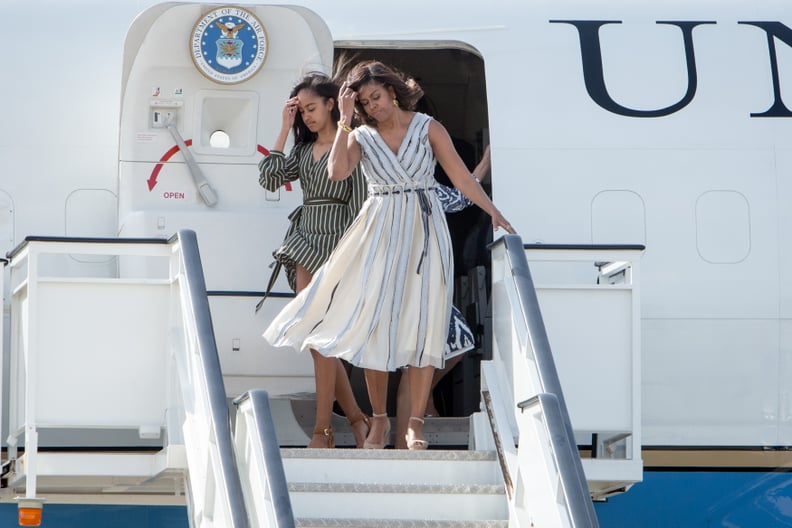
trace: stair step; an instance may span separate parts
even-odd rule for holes
[[[394,449],[318,449],[296,448],[281,448],[282,458],[298,458],[321,459],[335,458],[352,459],[397,459],[420,460],[433,460],[456,461],[475,460],[496,461],[497,457],[494,451],[476,450],[448,450],[438,449],[416,450]]]
[[[370,528],[374,527],[381,528],[508,528],[508,520],[447,521],[422,520],[408,519],[353,519],[297,518],[295,522],[295,528]]]
[[[350,518],[371,518],[383,517],[391,519],[400,519],[465,520],[503,519],[507,517],[507,503],[503,485],[471,485],[467,484],[447,485],[421,484],[340,484],[294,483],[289,485],[289,492],[294,512],[298,517]]]
[[[351,493],[409,493],[432,494],[490,494],[501,495],[505,493],[503,485],[491,484],[372,484],[350,483],[319,483],[309,482],[307,483],[292,483],[288,484],[290,492]]]
[[[308,449],[281,449],[293,512],[297,519],[302,519],[300,526],[450,526],[504,526],[495,523],[508,519],[508,504],[496,454],[490,451],[440,450],[410,451],[406,450]]]
[[[442,450],[411,451],[390,449],[378,450],[334,449],[281,449],[287,481],[294,483],[301,482],[351,484],[400,484],[407,483],[430,484],[455,484],[460,482],[484,485],[503,485],[496,453],[488,451]]]

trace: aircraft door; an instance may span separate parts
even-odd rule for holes
[[[286,230],[288,213],[300,203],[300,193],[288,188],[270,194],[258,185],[258,164],[277,135],[283,103],[300,77],[309,71],[332,72],[333,43],[328,29],[317,15],[302,8],[278,6],[226,6],[172,3],[155,6],[141,14],[132,24],[125,43],[119,145],[119,237],[168,237],[182,227],[197,231],[209,290],[240,291],[261,291],[265,268]],[[250,264],[258,263],[257,271]]]

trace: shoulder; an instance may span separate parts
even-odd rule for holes
[[[434,118],[427,114],[420,112],[415,111],[417,112],[414,112],[415,119],[419,120],[420,121],[435,121]]]
[[[415,112],[411,119],[411,124],[415,125],[421,129],[425,129],[433,123],[437,123],[432,116],[419,112]]]
[[[349,134],[355,141],[359,143],[361,139],[370,138],[372,137],[376,129],[371,126],[367,124],[361,124],[353,130],[353,132]]]
[[[432,117],[426,114],[418,112],[415,112],[411,118],[409,127],[408,128],[408,134],[414,134],[425,140],[432,134],[431,131],[432,126],[437,123]]]
[[[438,121],[428,116],[427,127],[428,133],[430,140],[439,139],[443,137],[450,137],[448,133],[446,128]]]

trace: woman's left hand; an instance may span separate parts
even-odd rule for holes
[[[494,229],[502,228],[511,234],[515,234],[516,232],[511,225],[503,216],[498,210],[494,210],[496,211],[491,215],[493,228]]]

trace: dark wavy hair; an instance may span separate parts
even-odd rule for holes
[[[390,67],[376,60],[372,60],[357,64],[350,72],[347,78],[348,87],[357,92],[362,85],[372,82],[392,87],[397,101],[400,107],[407,110],[413,110],[417,102],[423,95],[423,90],[413,79]],[[358,116],[362,121],[368,124],[375,124],[376,121],[367,115],[360,102],[356,101],[355,105]]]
[[[337,122],[340,118],[340,113],[338,108],[337,99],[339,91],[339,87],[334,81],[324,74],[318,73],[312,73],[304,77],[292,90],[289,97],[294,97],[302,90],[307,90],[326,101],[332,98],[333,104],[331,111],[332,122]],[[314,142],[317,138],[318,134],[312,131],[305,125],[300,112],[296,112],[293,130],[295,144]]]

